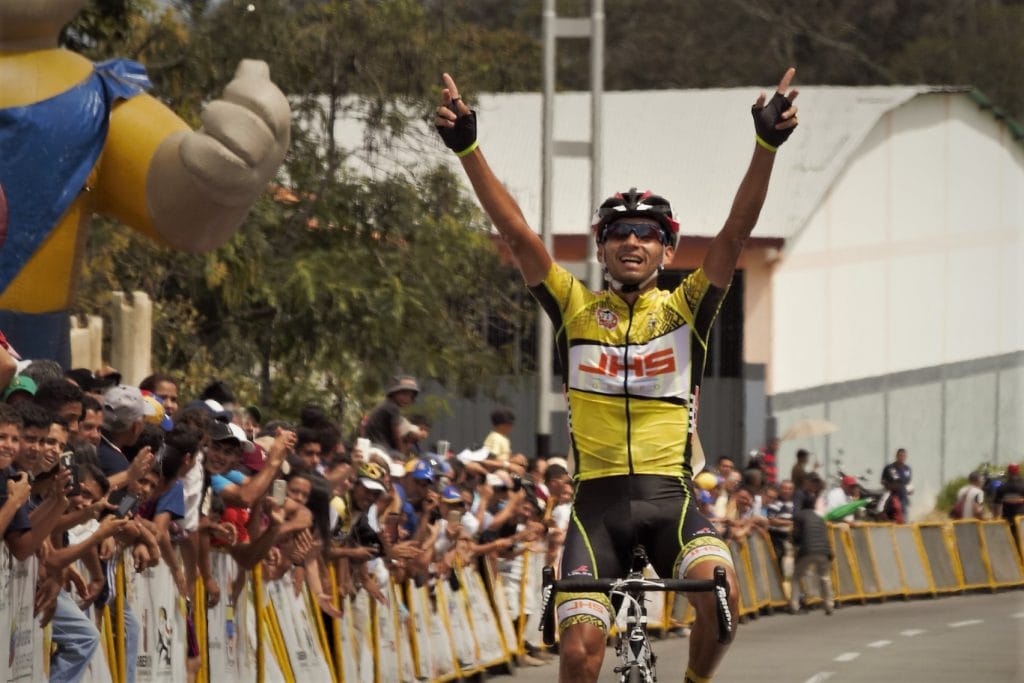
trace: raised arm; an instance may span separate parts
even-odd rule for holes
[[[444,142],[459,158],[479,201],[510,249],[516,264],[528,286],[538,285],[546,278],[551,265],[551,259],[541,239],[527,223],[518,205],[506,188],[497,178],[487,163],[476,137],[476,115],[460,96],[456,84],[446,72],[443,76],[442,104],[437,108],[435,124]]]
[[[723,227],[710,244],[703,263],[703,268],[710,282],[717,287],[726,287],[730,282],[741,252],[757,221],[766,196],[777,149],[786,140],[798,123],[796,107],[791,104],[799,92],[794,89],[786,93],[796,69],[791,67],[784,74],[772,99],[766,103],[765,94],[761,93],[752,109],[756,133],[756,145],[746,173],[737,191],[728,217]]]

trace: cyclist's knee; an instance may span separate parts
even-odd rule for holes
[[[736,575],[730,559],[727,563],[717,559],[700,563],[692,566],[684,578],[705,580],[713,578],[715,568],[721,566],[725,569],[728,592],[728,601],[729,609],[733,616],[738,615],[738,601],[739,589]],[[687,595],[699,618],[705,613],[709,619],[714,619],[714,614],[717,609],[717,595],[714,591],[688,593]]]
[[[560,594],[556,604],[556,612],[560,635],[560,656],[581,664],[587,660],[603,653],[611,619],[611,605],[607,596],[599,593]]]
[[[573,672],[575,679],[583,681],[596,680],[603,660],[604,651],[606,647],[606,631],[592,624],[581,622],[567,627],[562,631],[559,646],[560,669]]]

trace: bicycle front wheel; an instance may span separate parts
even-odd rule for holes
[[[644,679],[643,674],[638,664],[633,664],[625,673],[625,675],[622,680],[626,683],[644,683]]]

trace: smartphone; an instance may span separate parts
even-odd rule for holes
[[[356,448],[361,452],[364,459],[368,457],[370,447],[371,447],[369,438],[360,437],[356,439]]]
[[[68,495],[79,495],[81,491],[78,468],[74,463],[74,455],[72,451],[66,451],[61,454],[59,461],[61,466],[72,474],[68,486]]]
[[[129,493],[123,496],[118,503],[117,510],[112,513],[118,518],[124,518],[134,510],[138,502],[137,496]]]
[[[436,446],[437,450],[437,454],[442,458],[447,458],[450,447],[450,442],[446,440],[438,440]]]
[[[284,505],[287,492],[287,482],[283,479],[277,479],[273,481],[272,492],[272,498],[276,505],[280,506]]]
[[[447,524],[449,525],[460,524],[462,517],[463,513],[458,510],[450,510],[447,514]]]

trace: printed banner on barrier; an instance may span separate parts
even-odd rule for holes
[[[33,616],[35,586],[38,567],[35,555],[19,563],[10,554],[5,544],[0,544],[0,642],[4,647],[4,668],[9,682],[45,680],[48,676],[48,662],[44,654],[46,645],[43,631]]]
[[[289,573],[281,579],[264,584],[267,597],[277,618],[288,658],[296,680],[309,681],[329,681],[332,677],[319,640],[315,635],[313,619],[308,610],[306,601],[303,597],[305,585],[296,590]]]
[[[229,595],[237,577],[238,567],[228,554],[221,552],[212,552],[210,556],[211,574],[224,592],[224,597],[217,605],[207,610],[207,643],[209,671],[227,674],[231,680],[256,680],[258,665],[257,641],[254,616],[255,604],[251,582],[247,577],[237,599],[233,605]]]
[[[187,679],[185,638],[186,632],[183,602],[179,597],[169,568],[163,562],[140,573],[136,572],[131,562],[124,562],[127,603],[138,620],[140,629],[136,662],[136,680],[182,683]]]

